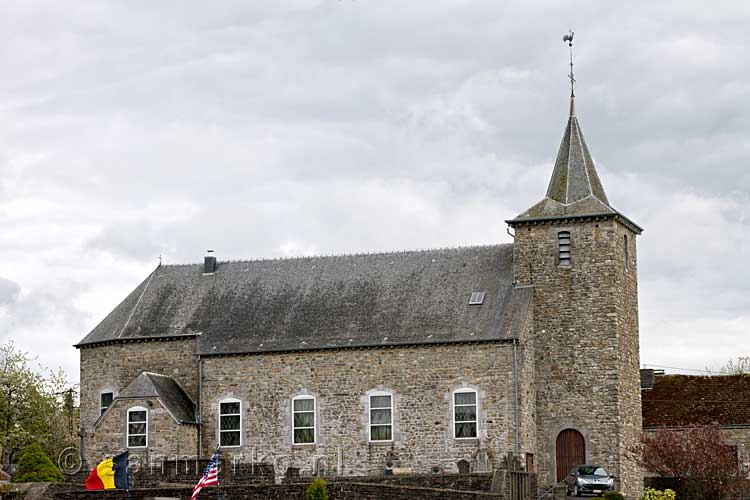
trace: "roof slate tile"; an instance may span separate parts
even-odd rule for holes
[[[516,338],[528,312],[533,290],[513,290],[513,245],[488,246],[404,252],[270,260],[221,262],[213,275],[203,275],[200,264],[160,266],[82,341],[79,346],[113,340],[199,334],[198,352],[205,355],[349,347],[498,340]],[[485,291],[487,295],[483,306],[469,306],[469,298],[472,291]]]

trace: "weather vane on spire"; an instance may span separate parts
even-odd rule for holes
[[[568,76],[570,80],[571,86],[571,97],[575,97],[574,90],[574,85],[576,81],[574,77],[573,64],[573,57],[572,48],[573,44],[574,32],[570,30],[568,34],[564,35],[563,40],[564,42],[568,42],[569,49],[570,53],[570,72]]]

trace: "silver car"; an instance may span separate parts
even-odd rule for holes
[[[610,475],[602,466],[585,464],[574,466],[565,480],[566,486],[567,494],[571,496],[580,496],[584,493],[596,494],[599,495],[604,492],[613,490],[614,486],[614,476]]]

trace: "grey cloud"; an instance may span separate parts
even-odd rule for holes
[[[0,306],[5,305],[11,304],[16,301],[21,290],[20,285],[10,280],[0,277]]]
[[[287,2],[224,2],[218,7],[199,2],[109,2],[69,7],[58,2],[35,0],[0,6],[0,63],[4,69],[0,97],[0,274],[25,286],[11,307],[15,323],[0,334],[50,343],[65,354],[66,370],[75,373],[76,353],[66,347],[80,338],[152,269],[160,253],[167,262],[197,262],[207,247],[215,247],[220,258],[270,257],[298,253],[333,253],[509,241],[503,222],[543,197],[567,115],[567,52],[560,36],[571,26],[576,32],[577,111],[612,204],[647,228],[639,245],[644,361],[707,366],[698,347],[707,329],[723,330],[728,345],[749,327],[747,198],[750,191],[750,119],[744,103],[750,101],[750,62],[745,56],[749,7],[739,2],[706,7],[702,1],[638,2],[620,6],[589,0],[571,6],[560,2],[389,2],[294,0]],[[686,345],[678,354],[662,347],[678,338]]]

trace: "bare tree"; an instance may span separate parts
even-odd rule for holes
[[[724,365],[719,369],[718,373],[726,375],[745,374],[750,374],[750,356],[739,356],[736,361],[731,359]]]
[[[718,425],[704,425],[672,429],[661,429],[653,433],[644,433],[641,445],[642,464],[645,468],[662,476],[676,478],[684,491],[680,493],[690,498],[705,500],[725,500],[734,499],[746,486],[746,473],[741,470],[738,459],[737,448],[726,441],[721,429]]]

